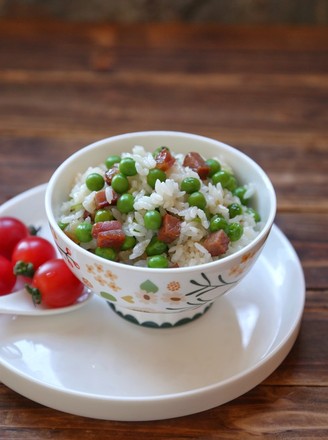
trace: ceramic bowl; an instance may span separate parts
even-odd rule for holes
[[[188,133],[164,131],[149,131],[124,134],[101,140],[79,150],[63,162],[53,174],[47,187],[45,201],[46,211],[51,230],[57,246],[67,264],[79,279],[96,294],[104,298],[104,307],[108,302],[116,313],[132,322],[149,327],[169,327],[187,323],[202,315],[208,310],[212,303],[237,285],[252,267],[260,253],[270,232],[276,212],[276,199],[274,189],[267,175],[260,166],[242,152],[216,140]],[[141,145],[150,151],[161,145],[168,145],[176,153],[200,152],[205,158],[220,154],[231,165],[238,180],[242,183],[253,182],[256,188],[256,194],[252,201],[255,209],[260,213],[263,224],[261,231],[254,240],[242,249],[217,261],[196,266],[164,269],[153,269],[127,265],[104,259],[82,248],[65,235],[57,224],[60,206],[67,200],[75,178],[79,172],[83,172],[90,166],[95,166],[103,162],[108,155],[131,151],[134,145]]]

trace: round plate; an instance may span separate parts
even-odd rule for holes
[[[201,318],[184,326],[168,329],[152,329],[140,327],[126,321],[115,314],[103,299],[95,297],[84,307],[70,314],[40,317],[0,316],[1,347],[0,352],[0,378],[8,387],[38,403],[72,414],[108,420],[140,421],[170,418],[196,413],[225,403],[243,394],[261,382],[276,369],[289,352],[297,336],[304,307],[305,289],[303,272],[298,258],[290,243],[278,228],[274,226],[262,254],[249,274],[235,289],[215,302],[212,308]],[[0,207],[0,215],[12,215],[41,228],[41,235],[51,239],[43,205],[45,186],[41,185],[21,194]]]

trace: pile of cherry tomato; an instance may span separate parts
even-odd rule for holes
[[[84,286],[70,270],[65,263],[63,259],[57,257],[55,247],[46,239],[37,235],[33,235],[31,231],[23,222],[16,218],[12,217],[0,217],[0,295],[4,295],[12,293],[16,288],[16,286],[23,283],[26,289],[32,296],[33,301],[37,304],[41,303],[49,307],[64,307],[72,304],[80,297],[84,290]]]

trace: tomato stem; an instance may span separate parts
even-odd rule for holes
[[[26,289],[28,293],[30,293],[32,297],[33,303],[35,305],[41,304],[41,295],[40,290],[35,287],[30,286],[32,285],[26,284],[25,285],[25,289]]]
[[[38,234],[41,229],[41,227],[35,227],[34,225],[30,225],[29,227],[28,225],[28,228],[30,235],[35,236]]]
[[[34,267],[32,263],[27,263],[23,261],[17,261],[14,267],[14,273],[16,276],[20,275],[32,278],[35,272]]]

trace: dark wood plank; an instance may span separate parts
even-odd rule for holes
[[[270,377],[265,380],[265,384],[281,386],[282,385],[302,385],[324,387],[328,387],[328,371],[327,367],[328,357],[328,339],[322,336],[328,333],[328,310],[327,306],[328,294],[328,290],[322,291],[314,291],[308,290],[306,297],[306,304],[299,335],[290,353],[280,366]]]
[[[31,21],[0,21],[0,67],[12,68],[68,70],[92,67],[96,70],[119,70],[170,71],[181,70],[193,72],[222,70],[231,73],[237,70],[244,72],[280,72],[284,70],[296,73],[300,71],[313,72],[327,72],[327,28],[323,27],[312,28],[302,27],[275,27],[229,26],[210,24],[187,26],[176,24],[122,24],[118,25],[69,23],[29,20]],[[290,56],[293,56],[294,63],[290,63]],[[197,49],[197,58],[193,55]]]
[[[306,284],[308,289],[328,289],[328,236],[326,232],[328,217],[327,213],[307,213],[282,213],[277,215],[276,219],[276,223],[286,235],[293,245],[300,258],[305,275]]]
[[[13,408],[9,406],[11,400],[12,392],[2,385],[0,389],[1,401],[6,403],[9,409],[2,412],[1,433],[4,439],[18,439],[16,440],[53,438],[60,439],[92,439],[99,438],[134,439],[138,438],[147,439],[197,439],[201,438],[212,439],[249,439],[255,436],[262,438],[277,438],[300,439],[327,438],[328,432],[327,406],[328,392],[327,388],[309,387],[288,387],[260,386],[243,396],[229,403],[208,411],[190,416],[162,421],[142,422],[121,422],[96,420],[69,415],[34,404],[20,396],[15,396]]]
[[[267,131],[270,141],[274,133],[277,140],[288,135],[295,135],[295,141],[308,141],[308,134],[311,129],[316,131],[313,141],[327,135],[327,115],[326,106],[328,95],[328,89],[325,76],[314,75],[309,84],[306,77],[295,75],[268,75],[265,81],[259,81],[257,75],[187,74],[153,74],[146,72],[135,74],[130,73],[114,74],[109,73],[105,75],[80,72],[69,73],[65,72],[46,73],[40,72],[18,72],[9,70],[0,74],[2,88],[3,128],[8,132],[29,127],[28,123],[33,120],[31,129],[47,132],[50,117],[53,124],[59,124],[59,134],[68,129],[70,124],[80,122],[84,132],[92,130],[95,117],[101,117],[97,125],[119,120],[122,126],[130,120],[148,127],[155,124],[176,128],[183,126],[189,127],[196,123],[200,130],[211,130],[215,127],[231,131],[233,136],[235,130],[242,130],[246,133],[252,128],[264,138]],[[147,111],[151,102],[153,111],[150,115]],[[179,122],[174,122],[178,113],[180,117]],[[24,127],[23,115],[28,117]],[[31,113],[25,113],[27,104]],[[172,107],[172,95],[176,104]],[[53,121],[55,114],[59,119]],[[140,109],[145,116],[141,117]],[[68,113],[72,117],[67,120]]]

